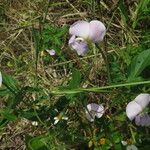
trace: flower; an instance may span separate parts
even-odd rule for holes
[[[61,120],[68,120],[68,117],[64,116],[63,117],[63,113],[61,113],[56,117],[54,117],[54,121],[55,119],[54,124],[55,125]]]
[[[100,118],[101,118],[104,113],[104,109],[103,105],[99,105],[95,103],[90,103],[92,104],[88,104],[87,107],[86,114],[86,118],[91,122],[93,122],[95,118],[95,117]]]
[[[133,101],[129,102],[126,108],[126,112],[127,116],[131,121],[135,119],[136,126],[137,125],[146,126],[150,125],[150,115],[149,117],[148,113],[143,113],[143,111],[148,105],[150,101],[150,94],[142,93],[144,94],[139,94]]]
[[[30,123],[34,126],[38,126],[38,122],[37,121],[33,121]]]
[[[0,71],[0,88],[2,85],[2,75]]]
[[[96,43],[102,41],[106,32],[106,28],[103,23],[97,20],[94,20],[90,22],[84,21],[78,21],[74,23],[74,24],[70,26],[69,32],[71,36],[69,43],[70,47],[76,51],[77,51],[77,54],[83,56],[85,55],[88,49],[88,42],[90,41],[94,43]]]
[[[126,150],[138,150],[138,149],[135,145],[131,144],[127,144],[129,143],[125,141],[121,141],[122,145],[125,146],[126,146]]]
[[[54,56],[56,53],[54,49],[48,50],[49,49],[45,50],[52,56]]]

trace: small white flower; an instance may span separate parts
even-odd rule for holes
[[[33,121],[30,123],[34,126],[38,126],[38,122],[37,121]]]
[[[147,107],[150,102],[150,94],[141,94],[137,96],[133,101],[129,102],[126,108],[126,113],[128,118],[132,121],[134,118],[135,120],[136,125],[146,126],[150,125],[150,115],[149,117],[148,113],[142,113],[145,108]]]
[[[0,88],[2,85],[2,75],[0,71]]]
[[[56,117],[54,117],[54,121],[55,119],[54,124],[55,125],[61,120],[68,120],[68,117],[67,116],[63,116],[63,113],[61,113]]]
[[[48,50],[49,49],[45,50],[52,56],[54,56],[56,53],[54,49]]]
[[[87,110],[89,111],[86,111],[86,118],[91,122],[93,122],[95,118],[95,117],[100,118],[101,118],[104,113],[104,109],[103,105],[99,105],[95,103],[92,103],[87,105]]]

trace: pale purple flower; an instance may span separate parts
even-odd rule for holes
[[[74,24],[70,26],[69,32],[71,36],[70,41],[69,39],[69,44],[71,47],[72,48],[77,51],[78,55],[80,55],[84,56],[88,49],[88,45],[87,47],[89,41],[96,43],[102,41],[106,32],[106,28],[103,23],[97,20],[94,20],[90,22],[84,21],[78,21],[74,23]]]
[[[54,49],[48,50],[50,49],[45,50],[52,56],[54,56],[56,53]]]
[[[126,113],[128,118],[132,121],[134,118],[135,120],[136,125],[145,126],[146,126],[150,125],[150,117],[147,113],[143,114],[145,113],[142,113],[145,108],[147,107],[150,102],[150,94],[141,94],[137,96],[134,100],[129,103],[128,104],[126,108]]]
[[[2,85],[2,75],[0,71],[0,88]]]
[[[104,113],[104,109],[103,105],[99,105],[95,103],[90,103],[92,104],[88,104],[87,107],[86,114],[86,118],[91,122],[93,122],[95,118],[95,117],[100,118],[101,118]]]

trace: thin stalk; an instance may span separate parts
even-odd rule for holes
[[[109,92],[107,91],[103,91],[105,90],[115,88],[121,87],[132,86],[146,84],[150,84],[150,80],[146,81],[136,82],[125,83],[113,85],[108,86],[98,87],[87,88],[85,89],[86,88],[81,88],[69,90],[59,90],[51,91],[51,94],[59,95],[64,94],[74,94],[84,92]]]

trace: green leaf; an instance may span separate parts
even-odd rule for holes
[[[69,84],[68,88],[70,89],[74,89],[79,87],[81,79],[81,75],[79,70],[75,69],[74,69],[72,73],[72,78]]]
[[[3,89],[0,89],[0,96],[4,96],[12,94],[7,88]]]
[[[14,121],[18,118],[13,114],[13,110],[11,109],[0,109],[0,115],[3,116],[1,117],[10,121]]]
[[[27,140],[27,150],[50,150],[48,147],[48,143],[47,145],[48,141],[48,137],[44,136],[38,136],[40,137],[35,137]]]
[[[19,89],[17,81],[11,76],[3,73],[2,76],[3,74],[3,83],[12,93],[16,93],[18,90]]]
[[[139,77],[139,76],[146,67],[150,66],[150,49],[146,50],[142,52],[132,60],[132,61],[129,68],[129,72],[128,81],[132,81]]]

